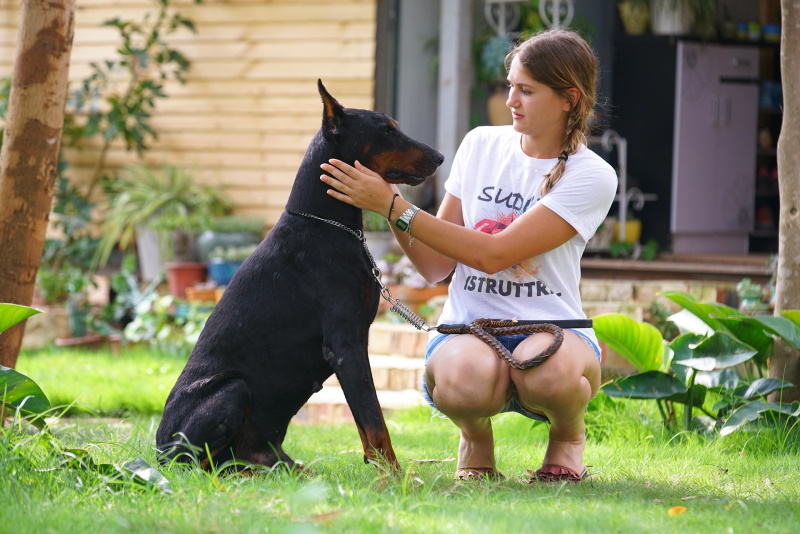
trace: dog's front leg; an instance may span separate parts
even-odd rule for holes
[[[393,471],[399,471],[400,467],[392,447],[390,437],[377,396],[366,349],[351,347],[336,350],[326,345],[323,349],[324,357],[334,371],[341,386],[350,409],[352,413],[360,435],[365,455],[365,464],[371,461],[387,466]]]

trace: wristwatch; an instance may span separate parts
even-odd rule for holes
[[[408,232],[411,222],[419,208],[412,204],[406,211],[395,220],[394,224],[395,228],[396,228],[402,232]]]

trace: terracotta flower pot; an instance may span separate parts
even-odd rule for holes
[[[207,264],[204,262],[169,262],[165,264],[167,272],[169,291],[171,295],[179,298],[186,299],[186,288],[194,286],[195,284],[205,282],[207,274]]]

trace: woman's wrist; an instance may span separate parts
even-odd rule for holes
[[[394,227],[394,222],[413,204],[406,200],[401,195],[393,199],[394,203],[392,211],[387,218],[388,222],[390,223],[390,227]]]

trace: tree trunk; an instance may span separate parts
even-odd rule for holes
[[[17,49],[0,162],[0,278],[0,302],[30,305],[43,249],[57,171],[68,79],[69,63],[73,37],[75,0],[22,0]],[[15,367],[24,331],[23,322],[0,335],[0,365]]]
[[[797,272],[800,253],[800,150],[800,52],[800,0],[781,0],[782,33],[780,55],[783,95],[783,114],[782,127],[778,142],[778,164],[780,203],[779,234],[779,254],[778,258],[775,314],[779,315],[782,310],[800,309],[800,277]],[[770,362],[770,377],[781,379],[792,383],[796,386],[786,390],[780,395],[772,395],[770,400],[788,402],[800,400],[800,352],[776,338]]]

